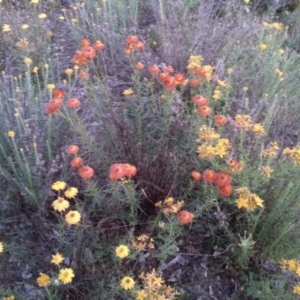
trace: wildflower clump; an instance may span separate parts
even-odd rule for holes
[[[295,146],[297,147],[290,148],[288,147],[283,150],[283,154],[290,158],[291,160],[297,164],[300,164],[300,146]]]
[[[244,208],[249,211],[252,211],[258,207],[258,206],[263,207],[264,207],[263,202],[264,202],[260,197],[255,194],[251,193],[246,187],[241,187],[243,188],[238,188],[236,191],[238,192],[239,196],[237,200],[235,202],[238,209]]]
[[[153,268],[152,272],[146,274],[142,273],[139,277],[143,282],[143,289],[135,291],[134,294],[135,292],[136,299],[163,299],[174,300],[176,296],[180,295],[181,294],[171,287],[164,284],[164,281],[162,277],[158,275],[154,269]]]
[[[142,235],[135,237],[136,238],[132,241],[131,246],[132,248],[137,250],[141,252],[144,251],[148,250],[153,249],[155,248],[154,243],[154,239],[145,234],[142,234]]]
[[[276,157],[277,154],[279,149],[278,144],[276,141],[275,142],[271,142],[266,149],[263,150],[261,154],[262,157]],[[284,154],[286,154],[285,152]]]
[[[163,208],[162,209],[163,214],[167,216],[169,215],[178,213],[181,209],[184,203],[184,201],[176,201],[173,197],[169,197],[163,201],[160,201],[155,204],[156,208],[157,207]]]
[[[282,270],[287,270],[293,273],[298,276],[300,276],[300,261],[294,259],[288,260],[284,260],[284,259],[280,261],[279,260],[279,264]]]

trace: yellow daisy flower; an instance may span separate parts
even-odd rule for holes
[[[48,16],[44,13],[42,13],[38,15],[38,18],[40,19],[44,19]]]
[[[65,194],[64,192],[65,197],[70,198],[74,198],[78,193],[78,189],[75,187],[69,187],[65,192]]]
[[[15,132],[14,131],[10,131],[7,133],[8,137],[14,138],[15,136]]]
[[[58,191],[65,189],[66,185],[66,183],[62,181],[56,181],[56,182],[51,185],[53,186],[51,186],[53,190]]]
[[[77,211],[70,211],[66,214],[65,219],[68,224],[75,225],[79,223],[81,219],[81,214]]]
[[[122,259],[128,256],[129,254],[129,248],[125,245],[121,245],[117,247],[116,246],[115,252],[117,257],[121,258]]]
[[[0,253],[2,253],[4,249],[3,243],[1,241],[0,243]]]
[[[55,210],[60,212],[65,211],[68,207],[69,209],[70,204],[69,203],[65,198],[61,197],[57,198],[54,202],[53,200],[52,206],[54,209]]]
[[[73,270],[70,268],[63,268],[65,269],[61,269],[59,273],[59,280],[65,284],[71,283],[74,276],[75,276]]]
[[[40,275],[37,279],[36,281],[37,281],[38,286],[42,287],[51,284],[51,281],[49,276],[43,273],[40,273]]]
[[[120,285],[123,289],[128,290],[132,289],[134,287],[135,283],[135,280],[134,282],[133,278],[127,276],[125,277],[121,280],[121,281]]]
[[[59,265],[64,259],[64,258],[61,254],[57,252],[54,256],[53,254],[52,257],[51,263],[57,265]]]

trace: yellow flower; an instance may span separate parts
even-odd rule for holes
[[[64,16],[59,16],[58,19],[60,20],[64,20],[65,19]]]
[[[270,144],[267,149],[263,150],[261,154],[261,156],[266,157],[275,157],[277,154],[279,149],[278,144],[276,141],[274,142],[270,142]],[[283,153],[284,154],[285,154],[284,150]]]
[[[51,187],[52,187],[53,190],[58,191],[65,189],[66,185],[66,183],[62,181],[57,181],[53,183]]]
[[[123,289],[128,290],[132,289],[134,287],[135,283],[135,280],[134,282],[133,278],[127,276],[125,277],[121,280],[121,281],[120,285]]]
[[[219,100],[221,98],[222,94],[220,90],[216,89],[215,89],[213,93],[213,94],[212,98],[216,100]]]
[[[245,5],[246,4],[249,4],[250,2],[250,0],[244,0]]]
[[[55,85],[53,84],[48,84],[47,87],[48,90],[52,90],[55,89]]]
[[[253,124],[251,127],[252,132],[254,132],[256,134],[264,135],[265,133],[263,126],[259,123],[255,123],[257,124]]]
[[[14,138],[15,136],[15,132],[14,131],[10,131],[7,133],[8,137]]]
[[[129,248],[125,245],[121,245],[117,247],[116,246],[115,252],[117,257],[121,258],[122,259],[128,256],[129,254]]]
[[[38,15],[38,18],[40,19],[44,19],[48,16],[44,13],[42,13]]]
[[[258,196],[256,194],[252,194],[247,188],[240,188],[236,190],[239,194],[239,197],[235,202],[238,208],[238,209],[245,208],[248,210],[252,211],[259,206],[264,208],[263,203],[264,201]]]
[[[230,84],[224,80],[225,81],[219,80],[217,82],[219,88],[223,88],[226,89],[230,88]]]
[[[6,24],[4,24],[2,28],[2,31],[5,32],[10,32],[11,30],[10,25]]]
[[[263,174],[266,178],[270,178],[271,177],[271,173],[274,171],[268,166],[265,166],[261,167],[261,170]]]
[[[293,289],[293,292],[298,295],[300,295],[300,285],[298,284],[299,285],[295,285]]]
[[[69,68],[65,70],[65,74],[69,75],[68,76],[72,75],[73,71],[73,70]]]
[[[285,50],[281,49],[279,49],[278,53],[281,55],[285,53]]]
[[[248,129],[252,127],[252,120],[250,115],[239,115],[239,114],[235,116],[235,120],[236,124],[237,127],[243,129]]]
[[[228,68],[227,71],[227,72],[229,75],[233,73],[233,69],[232,68]]]
[[[244,88],[243,86],[243,91],[246,92],[247,92],[249,88],[245,86]]]
[[[15,297],[14,296],[4,297],[3,300],[15,300]],[[1,0],[0,0],[1,1]],[[1,2],[0,2],[1,3]]]
[[[57,265],[59,265],[64,259],[64,258],[61,254],[57,252],[54,256],[53,254],[52,257],[51,263]]]
[[[3,243],[1,241],[0,243],[0,253],[2,253],[4,249]]]
[[[215,132],[214,128],[210,128],[205,125],[204,125],[200,127],[199,132],[199,141],[203,140],[207,142],[215,139],[219,139],[220,137],[220,135],[219,134]]]
[[[78,193],[78,189],[75,187],[69,187],[65,192],[65,197],[70,198],[74,198]]]
[[[39,2],[39,0],[31,0],[30,4],[31,3],[34,4],[38,4]]]
[[[282,23],[275,22],[271,24],[272,28],[278,31],[282,30]]]
[[[37,281],[38,286],[42,287],[51,284],[51,281],[49,276],[43,273],[40,273],[40,275],[37,279],[36,281]]]
[[[29,28],[29,25],[28,24],[24,24],[20,27],[25,30],[25,29]]]
[[[143,300],[147,299],[148,295],[144,290],[139,290],[141,291],[136,291],[136,300]]]
[[[73,270],[70,268],[63,268],[65,269],[61,269],[59,273],[59,280],[65,284],[71,283],[74,276],[75,276]]]
[[[133,96],[134,94],[134,90],[133,92],[132,88],[128,88],[130,89],[127,89],[123,91],[123,95],[128,96]]]
[[[47,64],[44,64],[44,68],[47,70],[49,68],[49,64],[45,63]]]
[[[38,67],[36,65],[32,70],[32,72],[36,74],[38,70]]]
[[[55,210],[61,212],[66,210],[70,206],[69,201],[68,201],[62,197],[59,197],[59,198],[54,201],[53,200],[52,206],[54,209]]]
[[[77,211],[70,211],[66,214],[65,219],[68,224],[75,225],[79,223],[81,219],[81,214]]]
[[[30,66],[32,62],[33,61],[29,58],[27,56],[24,60],[24,63],[28,66]]]
[[[74,18],[73,19],[72,17],[71,22],[74,23],[78,22],[78,20]]]
[[[267,45],[263,44],[260,44],[259,46],[260,50],[262,50],[263,51],[267,49]]]

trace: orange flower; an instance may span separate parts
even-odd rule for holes
[[[178,218],[180,222],[180,223],[185,224],[191,223],[193,219],[194,215],[188,211],[187,210],[183,210],[179,212],[177,218],[178,216]]]
[[[87,58],[82,51],[76,51],[76,52],[72,60],[72,63],[81,65],[86,64],[88,63],[88,59]]]
[[[193,171],[191,174],[192,178],[197,181],[201,179],[201,173],[196,171]]]
[[[164,72],[168,73],[169,74],[175,73],[174,72],[174,70],[172,66],[169,66],[165,68]]]
[[[63,90],[59,89],[55,89],[52,94],[53,97],[56,98],[63,98],[65,93],[64,92]]]
[[[133,35],[130,35],[126,37],[125,40],[126,44],[130,45],[138,43],[139,41],[138,37]]]
[[[77,76],[80,78],[89,78],[89,74],[85,71],[84,70],[80,70]]]
[[[149,72],[153,75],[157,75],[160,71],[160,70],[157,65],[152,65],[154,66],[149,67]]]
[[[83,162],[82,158],[78,157],[74,157],[70,162],[70,165],[73,167],[77,167],[81,166]]]
[[[219,193],[223,196],[225,197],[229,197],[232,193],[232,186],[230,185],[226,185],[228,186],[219,187]]]
[[[85,179],[88,179],[94,176],[94,171],[91,167],[87,166],[83,166],[79,168],[78,172],[81,177]]]
[[[189,81],[190,85],[193,86],[198,86],[200,84],[200,80],[196,78],[191,78]]]
[[[220,126],[224,126],[227,122],[227,118],[223,115],[216,115],[214,118],[215,123]]]
[[[139,62],[135,64],[135,68],[136,70],[140,70],[144,69],[144,65],[140,62]]]
[[[239,162],[233,159],[230,159],[227,163],[232,167],[233,171],[236,171],[237,172],[242,170],[243,168],[243,163],[241,162]]]
[[[167,77],[163,83],[165,89],[169,90],[173,90],[176,86],[176,81],[174,76],[169,76],[168,79]]]
[[[197,109],[199,110],[197,110],[200,115],[204,117],[209,116],[212,112],[211,108],[207,106],[202,106]]]
[[[92,47],[96,50],[102,50],[106,47],[105,46],[101,41],[97,40],[93,45]]]
[[[193,103],[200,106],[207,106],[207,105],[209,101],[209,100],[201,95],[195,95],[192,99]]]
[[[79,150],[79,147],[76,145],[72,145],[68,146],[68,147],[66,151],[68,154],[73,155],[77,154]]]
[[[228,174],[224,172],[218,172],[220,173],[216,173],[215,182],[219,187],[222,187],[230,185],[231,181],[231,176]]]
[[[203,173],[203,179],[205,182],[212,183],[214,182],[216,177],[216,173],[212,170],[210,169],[206,169]]]
[[[136,175],[137,171],[136,167],[133,166],[129,164],[124,164],[124,168],[125,176],[129,178],[130,178]]]
[[[47,114],[51,114],[59,110],[63,103],[62,99],[58,98],[54,98],[54,99],[50,101],[47,105],[47,109],[46,112]]]
[[[84,39],[82,40],[81,40],[80,44],[81,48],[83,48],[89,46],[90,46],[91,43],[89,39]]]
[[[176,84],[183,84],[185,81],[185,77],[184,75],[180,73],[176,73],[174,76],[176,81]]]
[[[82,47],[81,51],[84,57],[88,59],[91,59],[95,57],[96,56],[96,52],[94,48],[90,46],[88,46],[83,48]]]
[[[169,75],[165,72],[163,72],[159,74],[159,79],[161,82],[165,82],[169,77]]]
[[[125,171],[124,164],[121,163],[117,163],[112,165],[111,164],[109,176],[111,180],[117,180],[122,178],[126,176]]]
[[[134,43],[134,47],[138,50],[141,51],[145,49],[144,43],[140,41],[138,41],[135,45]]]
[[[68,107],[73,108],[78,108],[81,104],[80,100],[76,98],[72,98],[70,99],[69,99],[67,103]]]

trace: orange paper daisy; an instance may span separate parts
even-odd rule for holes
[[[194,215],[193,214],[186,210],[183,210],[178,213],[178,218],[180,222],[180,223],[185,224],[191,223],[193,219]]]
[[[85,179],[88,179],[94,176],[94,171],[91,167],[87,166],[83,166],[79,168],[78,172],[81,177]]]
[[[69,99],[67,103],[68,107],[73,108],[78,108],[81,104],[80,100],[76,98],[72,98],[70,99]]]
[[[47,105],[47,111],[46,109],[47,114],[52,114],[59,110],[61,107],[63,103],[62,99],[58,98],[54,98],[54,99],[50,101]]]
[[[79,149],[80,148],[76,145],[72,145],[68,146],[68,147],[66,151],[67,153],[73,155],[78,153]]]

